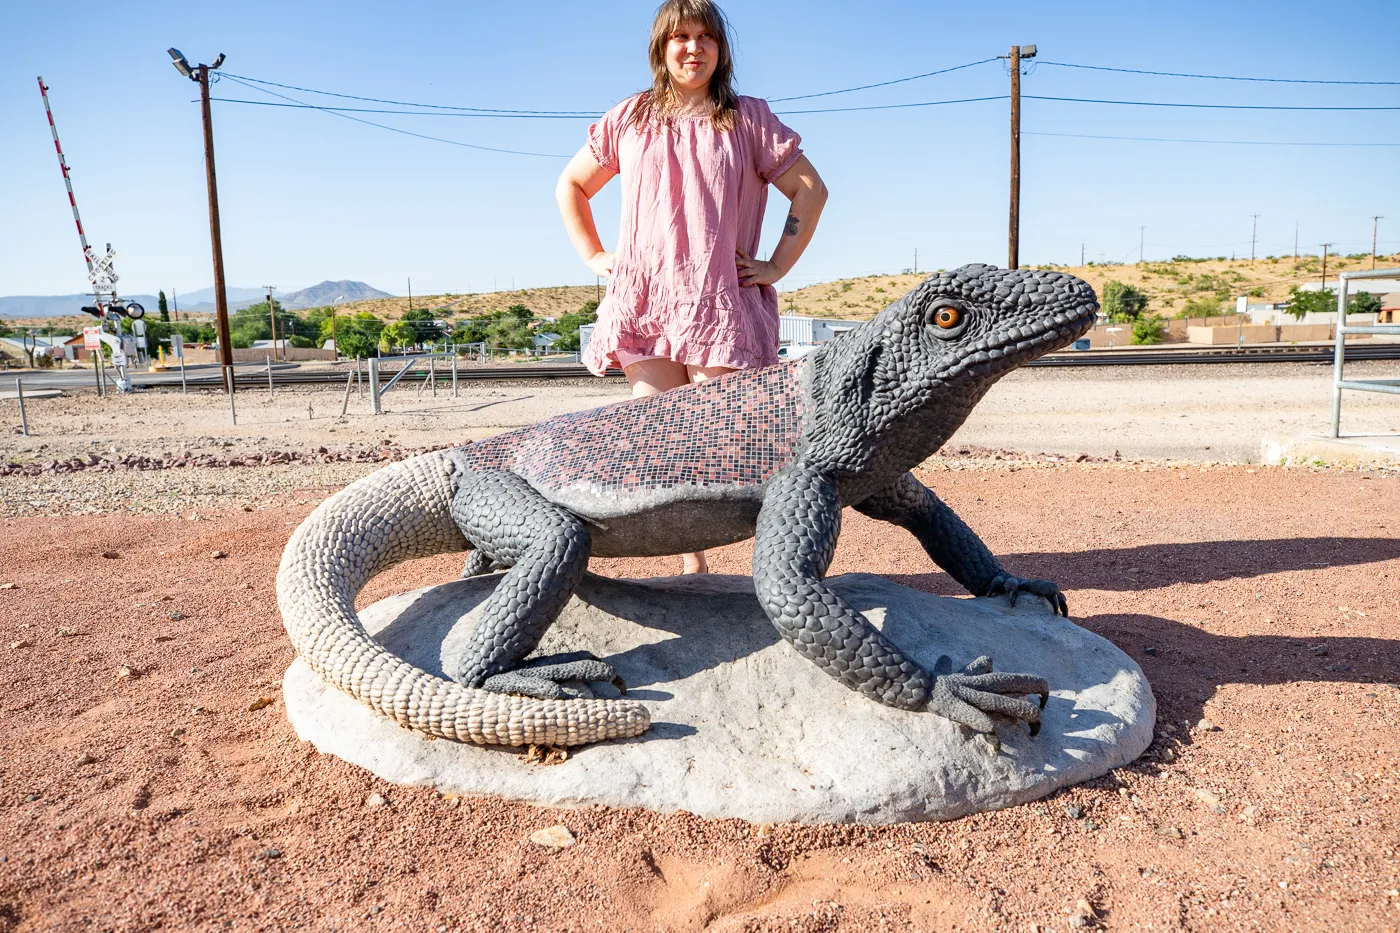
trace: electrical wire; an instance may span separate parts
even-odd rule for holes
[[[1323,106],[1275,105],[1212,104],[1113,100],[1031,95],[1022,95],[1023,99],[1034,100],[1132,106],[1199,109],[1274,111],[1400,111],[1400,106]]]
[[[305,103],[281,103],[274,101],[264,101],[217,97],[211,97],[211,101],[294,109],[315,109],[330,113],[364,113],[421,116],[516,119],[598,120],[602,113],[591,113],[575,115],[492,112],[465,112],[457,111],[447,112],[432,110],[402,110],[379,108],[364,108],[316,105]]]
[[[786,102],[828,96],[893,85],[952,72],[996,61],[996,57],[985,59],[960,65],[920,74],[887,81],[830,91],[768,99],[769,103]]]
[[[366,102],[388,104],[397,106],[450,111],[460,111],[484,114],[504,114],[546,116],[596,116],[596,113],[580,111],[546,110],[519,110],[463,107],[399,101],[359,96],[299,87],[220,71],[221,76],[230,78],[242,82],[246,82],[300,92]]]
[[[1263,141],[1168,138],[1102,135],[1022,131],[1022,135],[1103,140],[1139,141],[1154,142],[1260,146],[1341,147],[1400,147],[1400,142],[1319,142]]]
[[[490,147],[430,136],[379,123],[309,104],[270,90],[254,86],[226,73],[224,77],[251,89],[287,100],[302,107],[321,111],[334,116],[408,136],[476,150],[536,157],[568,159],[572,156],[566,155]]]
[[[1400,86],[1400,81],[1365,81],[1271,78],[1180,73],[1057,62],[1037,59],[1038,64],[1057,67],[1135,74],[1213,80],[1249,82],[1352,86]]]
[[[929,101],[899,104],[858,106],[850,107],[795,110],[773,111],[777,115],[812,114],[903,109],[1002,100],[1010,99],[1008,94],[959,99]]]

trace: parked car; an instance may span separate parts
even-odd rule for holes
[[[791,360],[799,358],[818,349],[820,345],[814,344],[787,344],[779,347],[778,354],[780,360]]]

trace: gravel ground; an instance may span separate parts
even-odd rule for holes
[[[1395,583],[1400,566],[1400,501],[1393,477],[1303,469],[1003,462],[977,470],[956,462],[925,476],[1017,572],[1059,580],[1080,623],[1114,641],[1144,666],[1159,700],[1159,736],[1147,756],[1112,776],[1032,804],[944,824],[855,827],[760,826],[630,810],[549,810],[492,799],[446,799],[427,789],[393,787],[297,741],[281,710],[277,684],[292,655],[276,612],[272,579],[284,540],[319,497],[318,490],[205,513],[194,521],[136,515],[9,518],[0,551],[0,599],[0,676],[6,724],[0,744],[0,929],[681,930],[1391,930],[1400,925],[1400,700]],[[867,569],[933,592],[955,592],[906,535],[850,512],[832,573]],[[459,560],[447,556],[404,564],[374,581],[363,602],[457,574]],[[672,560],[595,561],[596,572],[634,577],[674,571]],[[559,852],[530,843],[533,831],[563,823],[579,843]],[[744,543],[711,554],[717,572],[745,572],[752,550]]]
[[[1266,468],[1227,463],[1229,443],[1250,451],[1270,421],[1325,418],[1328,370],[1292,365],[1158,370],[1026,371],[1002,382],[924,476],[1016,572],[1060,581],[1077,622],[1115,642],[1144,666],[1159,700],[1158,738],[1145,757],[1113,775],[1033,804],[944,824],[856,827],[759,826],[631,810],[549,810],[493,799],[446,799],[427,789],[393,787],[298,742],[283,714],[277,688],[292,655],[275,606],[274,571],[289,532],[326,494],[392,458],[504,430],[550,414],[627,397],[620,382],[470,386],[458,400],[401,397],[402,411],[337,421],[338,393],[281,390],[272,404],[243,395],[239,429],[225,428],[222,397],[150,393],[131,398],[35,400],[32,438],[0,437],[0,464],[23,464],[0,481],[0,696],[0,931],[197,929],[630,930],[1400,930],[1400,655],[1395,624],[1400,553],[1400,480],[1393,469]],[[868,570],[935,593],[957,593],[906,534],[848,511],[832,573]],[[361,603],[457,575],[460,560],[446,556],[404,564],[372,582]],[[676,559],[593,561],[594,572],[637,577],[677,572]],[[1389,428],[1388,399],[1366,396],[1346,410],[1358,430]],[[563,823],[579,843],[559,852],[529,842],[533,831]],[[748,573],[750,544],[710,553],[716,572]],[[1073,425],[1060,445],[1042,425]]]

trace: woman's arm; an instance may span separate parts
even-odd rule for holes
[[[827,189],[807,157],[803,155],[786,171],[772,182],[792,202],[778,246],[768,261],[754,260],[739,249],[737,263],[741,286],[772,285],[786,275],[796,263],[811,240],[828,195]]]
[[[589,200],[613,177],[613,173],[599,165],[586,144],[574,156],[563,171],[556,186],[556,198],[566,230],[574,247],[591,271],[604,278],[611,278],[613,254],[604,250],[597,232]]]

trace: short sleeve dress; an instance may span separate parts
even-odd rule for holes
[[[599,376],[608,367],[620,367],[619,352],[632,357],[666,357],[688,365],[748,368],[777,363],[778,313],[776,289],[767,285],[740,287],[735,259],[737,246],[753,257],[757,252],[769,183],[789,169],[801,155],[799,135],[779,121],[764,100],[740,96],[737,122],[733,131],[718,132],[708,117],[677,117],[639,127],[630,122],[640,94],[618,104],[589,129],[588,145],[598,165],[622,177],[622,218],[612,273],[583,362]]]

